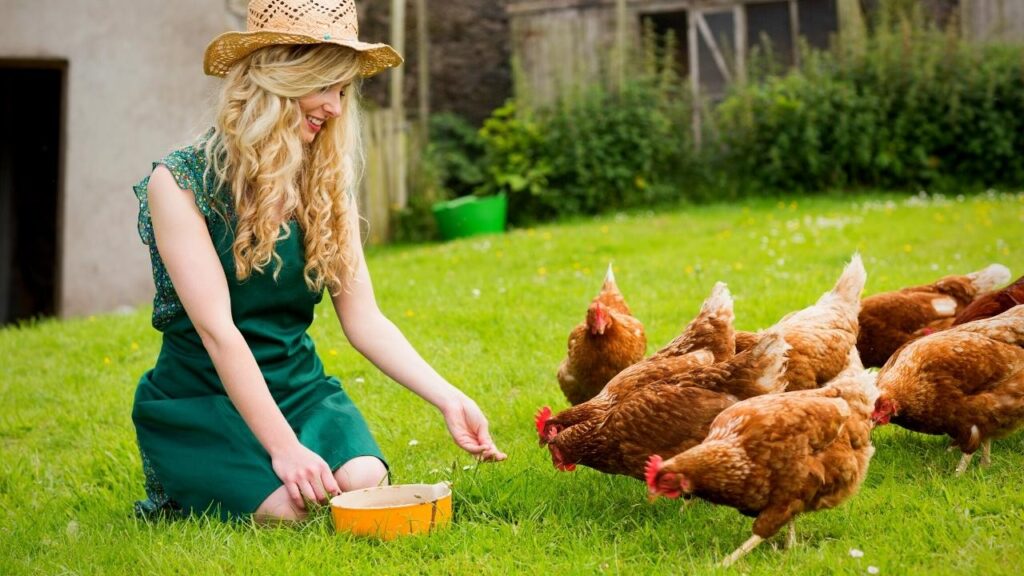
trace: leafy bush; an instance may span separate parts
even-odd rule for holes
[[[638,71],[617,90],[598,86],[571,91],[553,106],[530,111],[511,101],[486,120],[481,132],[486,152],[487,178],[481,190],[485,193],[505,192],[509,198],[509,218],[516,224],[646,205],[676,197],[676,182],[694,165],[689,127],[691,109],[687,91],[676,71],[675,55],[677,50],[674,38],[670,35],[657,44],[649,30]]]
[[[429,124],[430,138],[424,160],[435,170],[441,186],[445,189],[450,197],[457,197],[472,194],[476,188],[484,182],[485,169],[483,164],[484,150],[483,141],[476,128],[467,119],[452,113],[442,113],[431,116]]]
[[[688,107],[677,100],[661,98],[656,86],[635,81],[617,93],[596,88],[547,110],[519,112],[514,102],[510,102],[486,121],[481,131],[487,152],[489,178],[484,188],[487,192],[504,192],[508,195],[510,219],[518,224],[579,214],[592,214],[612,209],[635,207],[667,199],[666,186],[685,164],[689,143],[685,130],[680,135],[679,116],[688,114]]]
[[[721,135],[717,169],[743,175],[741,185],[748,190],[810,191],[836,187],[857,186],[914,189],[922,187],[1024,185],[1024,54],[1019,47],[973,45],[928,24],[916,9],[905,9],[897,2],[885,2],[862,51],[841,47],[829,53],[807,53],[799,70],[736,90],[717,110],[716,117]]]
[[[517,223],[530,219],[522,215],[532,213],[545,204],[544,198],[555,191],[549,186],[548,178],[552,171],[551,159],[547,155],[544,133],[529,111],[519,112],[515,101],[511,100],[498,109],[485,121],[480,133],[484,143],[487,172],[487,177],[481,191],[485,194],[507,193],[509,203],[509,220]]]

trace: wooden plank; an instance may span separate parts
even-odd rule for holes
[[[516,2],[511,2],[506,7],[506,13],[513,17],[525,14],[535,14],[547,12],[556,12],[569,9],[611,8],[617,0],[523,0]],[[641,10],[645,13],[651,13],[669,11],[684,11],[695,8],[717,8],[730,9],[737,3],[773,2],[779,0],[629,0],[629,4],[636,10]]]
[[[698,0],[649,0],[636,7],[639,11],[641,8],[644,14],[654,14],[662,12],[681,12],[700,6],[706,6],[709,2]],[[712,2],[712,4],[719,4],[722,2]]]
[[[625,76],[627,52],[627,11],[626,0],[616,0],[615,11],[615,37],[614,58],[612,63],[613,71],[614,87],[617,91],[625,84]]]
[[[701,132],[700,101],[701,97],[700,90],[700,76],[698,52],[697,26],[696,22],[697,10],[690,9],[687,13],[687,23],[688,27],[687,34],[690,80],[692,96],[692,126],[694,143],[697,150],[701,149]]]
[[[406,179],[406,163],[404,146],[405,142],[404,138],[395,138],[393,142],[392,161],[386,168],[391,171],[391,177],[390,199],[398,209],[404,208],[407,202]],[[390,102],[393,113],[393,121],[397,129],[404,132],[405,115],[404,100],[404,67],[391,68]],[[391,45],[400,54],[405,53],[405,0],[392,0],[391,25]]]
[[[381,124],[386,110],[364,114],[363,122],[365,159],[364,174],[358,194],[358,205],[360,213],[367,222],[369,228],[366,232],[365,238],[369,241],[375,241],[374,235],[378,234],[378,211],[376,207],[379,198],[386,195],[387,191],[385,166]]]
[[[419,117],[421,136],[425,145],[429,137],[430,95],[430,73],[429,42],[427,20],[426,0],[415,0],[415,5],[417,25],[417,48],[418,76],[417,83],[419,102]]]
[[[799,16],[797,0],[789,0],[789,16],[791,32],[791,36],[792,54],[794,66],[799,67],[801,58],[799,44]]]
[[[746,65],[747,59],[747,27],[746,10],[743,5],[738,4],[733,7],[734,27],[735,61],[737,76],[737,82],[742,85],[746,84],[747,78],[747,69]]]
[[[732,76],[725,59],[710,31],[702,12],[694,11],[697,26],[708,47],[717,66],[726,82],[731,84],[732,80]]]
[[[963,32],[966,37],[974,41],[983,42],[1024,42],[1024,3],[1019,0],[962,0],[961,8]]]
[[[531,1],[527,1],[511,3],[506,7],[506,13],[512,16],[523,14],[535,14],[547,12],[557,12],[567,10],[580,10],[592,8],[606,8],[614,5],[615,0],[535,0]]]
[[[522,16],[511,21],[513,57],[517,98],[527,106],[537,106],[549,104],[562,95],[611,78],[613,74],[611,54],[615,51],[615,14],[613,9],[570,11]],[[626,16],[626,39],[627,49],[630,39],[630,18]],[[625,69],[628,74],[628,61]]]
[[[741,5],[778,2],[780,0],[628,0],[634,10],[641,10],[645,13],[652,13],[670,11],[683,11],[696,8],[707,9],[730,9],[737,4]],[[517,2],[512,2],[506,6],[506,14],[513,17],[521,15],[528,15],[549,12],[557,12],[570,9],[580,10],[612,7],[618,0],[524,0]],[[1016,0],[1007,0],[1011,2]]]

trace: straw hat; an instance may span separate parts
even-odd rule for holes
[[[329,43],[350,48],[360,53],[361,75],[365,77],[374,75],[387,68],[398,66],[404,60],[390,45],[359,42],[355,0],[251,0],[248,5],[247,32],[227,32],[214,39],[205,50],[204,69],[207,75],[224,77],[234,63],[258,49],[272,45],[299,45]]]

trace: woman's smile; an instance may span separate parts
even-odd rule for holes
[[[311,131],[315,134],[320,130],[322,126],[326,119],[316,117],[311,115],[306,117],[306,121],[307,125]]]

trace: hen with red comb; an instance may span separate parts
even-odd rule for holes
[[[610,263],[602,288],[589,306],[585,320],[576,326],[569,335],[567,355],[559,367],[557,377],[560,387],[568,401],[575,406],[596,396],[615,375],[642,359],[646,352],[647,341],[643,324],[632,315],[616,283]]]
[[[855,493],[864,479],[874,449],[871,444],[871,415],[878,393],[871,374],[862,372],[858,375],[838,378],[825,388],[761,396],[737,403],[723,411],[714,421],[706,438],[698,445],[663,462],[655,455],[649,460],[645,477],[650,493],[675,497],[681,493],[736,508],[746,515],[754,516],[753,537],[722,562],[728,566],[789,523],[791,539],[795,537],[792,521],[798,513],[837,506]]]
[[[629,367],[612,379],[597,397],[552,416],[543,410],[537,414],[536,423],[543,444],[547,445],[556,469],[567,470],[578,464],[603,472],[643,479],[649,455],[671,456],[701,442],[715,416],[739,399],[782,390],[781,375],[784,370],[788,345],[779,334],[765,334],[754,348],[734,356],[732,298],[724,284],[718,283],[700,313],[674,341],[653,356]]]

